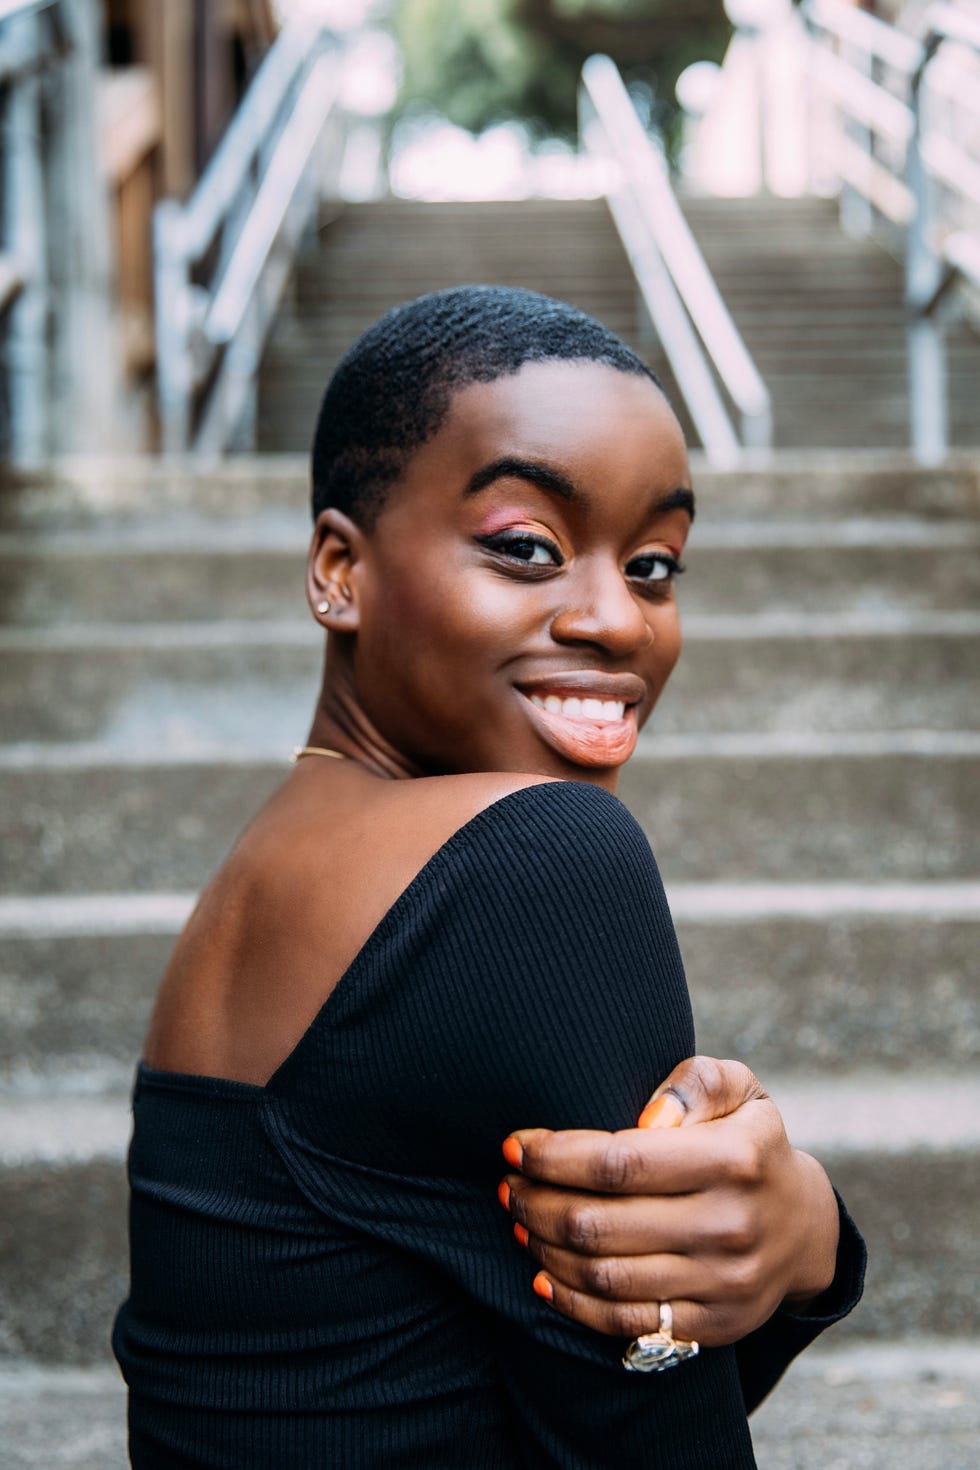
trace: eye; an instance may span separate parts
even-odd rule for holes
[[[685,568],[677,559],[664,552],[649,552],[634,558],[626,565],[626,575],[632,579],[649,585],[658,584],[662,587],[669,586],[675,576],[682,574]]]
[[[547,538],[521,531],[515,531],[477,537],[478,544],[509,559],[531,567],[542,568],[559,567],[562,563],[561,554],[557,546]]]

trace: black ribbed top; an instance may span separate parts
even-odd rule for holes
[[[655,1467],[660,1470],[734,1470],[755,1465],[744,1410],[765,1393],[794,1354],[853,1304],[860,1289],[861,1246],[845,1216],[838,1276],[821,1317],[779,1315],[736,1349],[713,1350],[660,1376],[627,1375],[620,1363],[624,1344],[569,1323],[531,1293],[535,1264],[515,1243],[496,1195],[503,1137],[520,1126],[618,1128],[632,1126],[655,1083],[694,1050],[693,1026],[681,960],[656,865],[642,831],[616,798],[587,784],[553,783],[517,791],[470,820],[429,861],[377,926],[294,1051],[265,1087],[138,1069],[130,1156],[132,1293],[118,1315],[113,1345],[130,1388],[131,1457],[138,1470],[410,1467],[414,1470],[515,1470],[519,1467]]]

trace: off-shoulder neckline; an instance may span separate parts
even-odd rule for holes
[[[139,1059],[136,1070],[137,1088],[147,1087],[249,1100],[274,1097],[311,1043],[311,1038],[321,1026],[326,1013],[340,1003],[336,999],[348,990],[399,921],[402,915],[432,883],[458,849],[473,840],[475,835],[522,798],[545,791],[567,791],[595,793],[621,807],[619,799],[604,788],[589,783],[570,780],[553,780],[525,785],[496,798],[466,820],[442,843],[413,876],[378,921],[315,1014],[309,1025],[264,1084],[217,1076],[156,1069]]]

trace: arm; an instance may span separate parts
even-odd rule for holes
[[[734,1350],[724,1346],[653,1379],[624,1372],[621,1342],[571,1322],[534,1293],[535,1264],[513,1245],[510,1223],[496,1201],[501,1139],[517,1117],[554,1128],[626,1128],[646,1101],[650,1065],[667,1075],[694,1046],[690,1007],[670,916],[649,846],[631,815],[609,794],[577,783],[554,783],[509,795],[476,818],[451,840],[397,904],[329,1001],[324,1020],[277,1076],[268,1117],[295,1176],[316,1206],[345,1228],[391,1249],[391,1260],[417,1262],[415,1332],[431,1321],[426,1356],[442,1352],[452,1331],[476,1341],[507,1404],[522,1463],[598,1470],[611,1462],[659,1468],[677,1463],[692,1432],[713,1470],[753,1464]],[[466,1363],[455,1346],[446,1358],[443,1386]],[[392,1336],[392,1352],[405,1362],[414,1344]]]
[[[860,1298],[865,1256],[863,1242],[817,1161],[789,1146],[779,1113],[751,1072],[741,1064],[698,1057],[687,1060],[671,1074],[640,1117],[645,1129],[606,1134],[519,1131],[522,1175],[507,1177],[509,1209],[529,1233],[528,1246],[547,1274],[557,1309],[603,1333],[633,1335],[637,1321],[656,1322],[659,1300],[674,1301],[675,1334],[711,1345],[735,1342],[746,1405],[753,1409],[796,1355],[826,1327],[848,1313]]]

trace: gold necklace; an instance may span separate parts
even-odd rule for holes
[[[295,747],[291,757],[291,762],[295,763],[303,756],[308,754],[325,756],[340,759],[349,758],[343,753],[332,748],[309,746]]]

